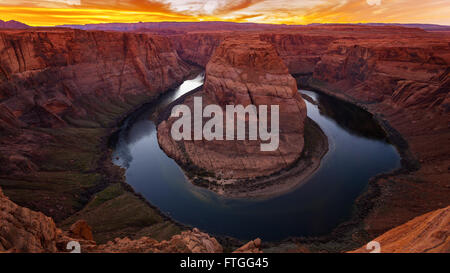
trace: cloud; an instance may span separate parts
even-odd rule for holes
[[[367,4],[371,6],[377,5],[377,6],[381,5],[382,0],[366,0]]]
[[[0,0],[0,13],[2,20],[15,20],[34,25],[46,25],[86,23],[116,22],[159,21],[187,21],[212,20],[224,20],[241,22],[280,23],[297,24],[320,23],[394,22],[401,23],[433,23],[450,24],[450,6],[446,0],[306,0],[180,0],[39,0]]]

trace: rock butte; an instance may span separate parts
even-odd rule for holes
[[[221,140],[175,141],[170,134],[172,124],[178,118],[170,118],[160,123],[158,127],[158,141],[165,152],[183,166],[193,169],[198,168],[195,172],[202,172],[211,174],[219,179],[246,179],[269,175],[288,167],[300,157],[304,144],[303,133],[306,114],[306,106],[302,98],[298,93],[295,79],[289,74],[287,68],[277,54],[271,44],[261,41],[257,38],[246,37],[245,39],[227,39],[218,47],[206,68],[205,82],[202,91],[194,95],[203,97],[203,105],[214,104],[220,105],[225,111],[225,105],[269,105],[279,105],[280,118],[279,120],[280,138],[278,149],[272,152],[260,151],[260,140],[235,140],[229,141]],[[193,107],[193,95],[184,100],[183,104]],[[268,117],[270,127],[270,113]]]
[[[68,228],[78,220],[85,218],[93,228],[93,236],[104,242],[126,235],[135,238],[148,236],[170,240],[172,235],[181,233],[180,229],[135,195],[123,183],[123,173],[111,165],[103,138],[107,137],[119,119],[127,113],[170,87],[175,86],[193,69],[188,63],[206,66],[217,47],[228,37],[238,38],[256,34],[264,41],[271,43],[291,73],[302,87],[314,88],[360,105],[372,113],[384,123],[401,150],[404,160],[404,168],[400,171],[376,177],[370,181],[368,189],[356,202],[356,213],[353,222],[362,224],[348,230],[335,231],[347,243],[361,246],[385,232],[418,216],[450,205],[450,176],[448,171],[450,148],[450,92],[449,68],[450,58],[450,31],[428,32],[420,29],[386,26],[381,27],[346,25],[279,28],[251,26],[252,31],[247,32],[228,25],[202,23],[201,31],[194,31],[199,27],[190,25],[179,32],[178,25],[166,28],[159,24],[156,29],[139,29],[137,33],[106,32],[48,28],[0,31],[0,178],[0,185],[9,198],[20,205],[42,212],[54,218],[57,223]],[[32,233],[40,238],[53,235],[52,227]],[[423,223],[432,226],[434,217],[424,217]],[[37,245],[47,239],[38,240],[28,248],[49,247]],[[16,213],[7,217],[17,218],[21,215]],[[107,222],[110,229],[101,228]],[[322,247],[322,243],[314,242],[315,246]]]

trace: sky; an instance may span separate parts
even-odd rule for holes
[[[107,23],[116,22],[128,23],[135,22],[180,21],[223,21],[286,24],[335,23],[365,23],[369,22],[386,23],[426,23],[450,25],[450,0],[184,0],[106,0],[102,1],[92,0],[0,0],[0,20],[15,20],[34,26],[49,26],[65,24]]]

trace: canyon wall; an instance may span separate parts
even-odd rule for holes
[[[47,31],[1,32],[0,55],[1,72],[0,93],[1,105],[11,113],[18,122],[22,122],[24,126],[51,127],[63,126],[70,122],[68,115],[72,119],[78,119],[95,114],[96,108],[92,109],[93,102],[87,105],[83,100],[109,100],[125,101],[129,97],[144,95],[151,97],[155,96],[180,82],[188,73],[188,66],[178,58],[166,38],[142,34],[95,32],[89,32],[73,30],[53,30]],[[99,121],[94,115],[93,120]]]
[[[150,234],[162,234],[166,240],[181,230],[118,183],[123,180],[123,172],[112,166],[105,150],[105,139],[119,118],[139,105],[154,98],[163,91],[180,83],[191,70],[187,62],[205,67],[221,42],[231,36],[235,38],[258,35],[260,40],[271,43],[291,74],[301,75],[300,86],[314,88],[360,105],[375,115],[385,127],[403,155],[403,168],[393,173],[378,176],[370,181],[368,190],[357,201],[357,223],[363,222],[361,239],[356,234],[352,239],[363,242],[424,213],[449,205],[450,188],[449,159],[450,150],[449,90],[450,36],[445,33],[429,33],[419,29],[394,27],[343,26],[325,26],[251,32],[211,31],[170,34],[165,38],[158,35],[61,29],[11,30],[0,31],[0,185],[7,196],[19,204],[45,213],[66,227],[86,216],[96,222],[92,231],[104,241],[127,234],[134,238]],[[114,215],[118,218],[104,219],[105,215]],[[108,227],[102,226],[101,222],[108,222]],[[158,226],[151,230],[147,226]]]
[[[365,229],[371,236],[375,236],[416,216],[434,209],[449,205],[450,189],[448,183],[450,176],[448,168],[450,161],[450,114],[449,78],[450,54],[450,37],[441,37],[425,35],[419,35],[413,39],[400,36],[383,40],[363,39],[356,41],[335,41],[314,68],[314,73],[309,82],[310,86],[360,105],[376,116],[384,124],[399,148],[403,158],[403,169],[391,175],[385,175],[371,181],[369,189],[357,203],[365,207],[368,199],[378,196],[376,201],[369,206],[373,208],[365,217]],[[404,138],[399,140],[398,133]]]
[[[357,217],[364,220],[365,236],[374,237],[423,213],[449,205],[450,189],[448,183],[450,176],[448,169],[450,149],[450,94],[449,70],[450,64],[450,36],[446,32],[434,33],[419,29],[394,26],[370,27],[372,26],[339,25],[310,27],[292,30],[281,29],[277,31],[266,30],[255,33],[263,40],[271,43],[288,68],[291,74],[295,74],[301,87],[315,89],[354,103],[368,110],[382,123],[402,155],[403,168],[389,175],[382,175],[370,181],[369,190],[358,199],[357,206],[361,209]],[[232,34],[216,31],[209,33],[205,32],[184,34],[173,40],[178,52],[183,59],[204,66],[208,61],[220,41]],[[242,32],[232,33],[237,37],[245,37],[255,32]],[[187,37],[185,44],[183,37]]]
[[[312,35],[307,32],[301,31],[289,32],[285,31],[275,32],[264,32],[260,34],[259,32],[227,32],[193,32],[169,36],[178,53],[183,60],[205,67],[216,49],[222,41],[228,38],[245,39],[249,36],[259,36],[260,40],[270,43],[274,46],[278,54],[288,68],[291,74],[312,74],[316,63],[320,60],[320,56],[326,51],[330,43],[337,38],[323,34],[314,34]]]
[[[60,222],[86,206],[97,192],[108,194],[108,198],[102,200],[114,204],[128,200],[132,206],[120,212],[125,214],[122,222],[118,225],[118,220],[110,228],[94,226],[94,232],[101,233],[121,230],[126,227],[135,227],[136,232],[141,229],[143,223],[151,224],[166,222],[165,218],[138,197],[130,194],[116,183],[124,182],[123,171],[111,164],[107,147],[107,139],[122,117],[143,103],[151,101],[163,92],[180,84],[192,71],[191,67],[179,58],[167,38],[146,34],[72,30],[51,28],[21,31],[0,31],[0,50],[0,185],[8,196],[19,204],[45,213]],[[95,218],[96,213],[107,215],[113,208],[100,206],[89,210],[90,216]],[[141,212],[138,217],[132,219],[126,216],[138,208]],[[171,232],[178,232],[179,228],[169,224]],[[76,220],[74,215],[69,221]]]

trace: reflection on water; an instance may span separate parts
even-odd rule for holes
[[[318,124],[329,138],[330,149],[322,161],[320,168],[306,183],[290,192],[274,198],[261,200],[248,200],[224,198],[203,188],[196,187],[187,182],[183,173],[175,162],[171,159],[159,148],[154,122],[159,112],[174,99],[202,84],[203,74],[195,79],[185,82],[178,90],[166,95],[159,101],[128,119],[120,132],[114,155],[114,162],[126,168],[127,182],[152,203],[178,221],[195,226],[210,233],[233,236],[243,239],[252,239],[259,237],[265,240],[277,240],[292,236],[311,236],[327,233],[350,216],[354,201],[367,185],[369,178],[381,172],[392,170],[400,165],[399,156],[393,146],[386,142],[383,132],[368,113],[333,98],[309,91],[300,91],[315,100],[316,104],[306,101],[308,116]]]
[[[183,95],[203,84],[204,75],[203,73],[198,75],[194,79],[186,80],[176,89],[161,96],[156,103],[151,104],[150,106],[143,109],[134,114],[125,121],[119,133],[119,137],[117,142],[113,160],[115,164],[119,165],[125,168],[128,168],[133,158],[129,148],[134,144],[138,142],[142,139],[150,135],[155,137],[156,129],[154,124],[160,112],[171,103]]]
[[[383,130],[379,124],[373,121],[372,114],[365,111],[361,111],[361,109],[354,105],[342,101],[338,104],[335,103],[335,99],[326,95],[322,95],[317,97],[320,114],[330,118],[337,122],[337,123],[349,133],[367,138],[382,140],[387,138]]]

